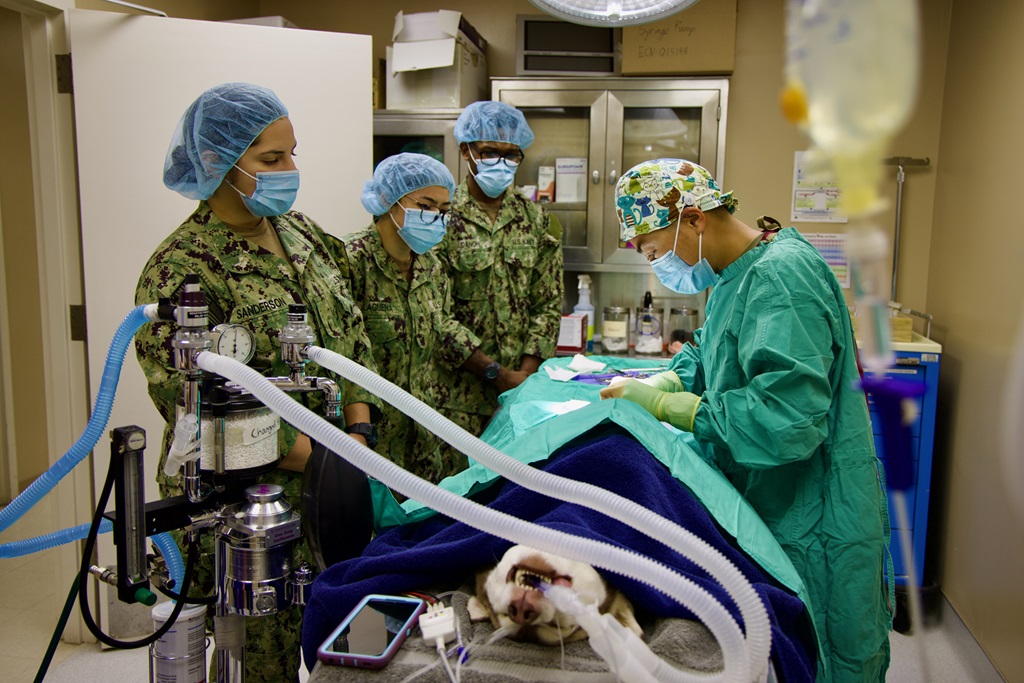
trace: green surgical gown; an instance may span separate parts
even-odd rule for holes
[[[852,327],[841,286],[823,258],[794,228],[786,228],[771,241],[757,246],[722,271],[708,298],[705,326],[696,335],[697,346],[688,345],[671,362],[686,390],[701,395],[692,434],[705,448],[705,458],[728,478],[763,519],[802,576],[810,592],[812,610],[826,659],[818,679],[830,681],[884,681],[889,659],[890,604],[883,579],[888,533],[888,516],[864,393],[855,386],[859,378]]]

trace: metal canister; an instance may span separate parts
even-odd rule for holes
[[[628,351],[628,325],[629,311],[627,307],[613,306],[603,307],[602,318],[602,346],[604,351],[617,352]]]
[[[294,542],[301,534],[301,519],[284,498],[284,488],[275,484],[261,484],[246,488],[246,502],[226,507],[217,528],[215,557],[218,570],[219,594],[226,613],[260,617],[289,607],[292,590],[287,585],[292,569],[292,551]]]

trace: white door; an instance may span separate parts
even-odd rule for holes
[[[141,269],[157,245],[191,214],[197,204],[163,187],[162,169],[171,134],[187,106],[205,89],[223,82],[248,81],[272,88],[288,107],[298,141],[296,162],[302,173],[302,187],[295,207],[310,216],[329,232],[341,234],[365,227],[367,219],[358,201],[362,185],[372,172],[371,40],[369,36],[76,10],[70,10],[69,19],[73,72],[90,376],[94,401],[113,333],[134,305],[134,291]],[[162,422],[150,400],[132,347],[128,349],[108,429],[133,423],[147,429],[147,499],[158,498],[155,481]],[[109,458],[109,440],[105,436],[95,449],[95,491],[100,491]],[[115,563],[110,542],[101,547],[101,564]]]

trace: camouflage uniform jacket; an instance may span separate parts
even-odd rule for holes
[[[360,312],[348,294],[348,263],[341,242],[323,232],[312,220],[295,211],[270,219],[291,264],[232,231],[210,209],[207,203],[201,201],[196,211],[156,249],[143,270],[136,289],[136,304],[156,302],[162,296],[176,302],[186,273],[198,274],[208,301],[210,327],[220,323],[239,323],[249,328],[255,335],[255,354],[249,365],[268,376],[287,376],[288,368],[280,361],[278,330],[286,323],[289,303],[307,303],[308,319],[317,337],[316,344],[342,354],[373,368],[373,361]],[[172,341],[177,327],[171,323],[154,323],[143,327],[135,337],[137,356],[148,381],[149,395],[167,423],[162,463],[175,417],[175,403],[182,386],[181,373],[174,368]],[[356,385],[340,381],[343,405],[365,401],[378,416],[380,400]],[[277,470],[263,479],[284,485],[292,505],[299,504],[301,474]],[[294,428],[282,423],[280,444],[282,455],[289,451],[297,437]],[[165,479],[162,473],[157,476],[165,496],[174,494],[179,478]],[[311,362],[305,367],[308,375],[327,374]],[[320,395],[311,396],[311,408],[318,411]]]
[[[381,375],[434,408],[442,408],[447,402],[453,381],[452,376],[479,345],[478,338],[455,320],[451,312],[450,282],[441,263],[432,251],[413,256],[412,281],[408,281],[387,252],[375,227],[371,227],[342,237],[349,261],[351,289],[355,302],[362,310],[376,365]],[[468,464],[465,457],[396,408],[385,404],[376,450],[409,471],[434,482],[463,470]]]
[[[452,201],[452,214],[445,239],[437,250],[450,275],[453,286],[453,313],[458,320],[479,337],[481,350],[507,368],[518,369],[522,354],[548,358],[554,355],[560,322],[563,293],[563,259],[561,247],[561,228],[540,206],[513,190],[506,191],[500,211],[494,223],[471,196],[464,181],[457,189]],[[459,371],[449,405],[456,410],[490,415],[498,405],[496,388],[468,372]]]

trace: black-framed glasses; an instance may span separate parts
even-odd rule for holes
[[[447,226],[450,215],[450,209],[439,209],[410,198],[408,198],[416,204],[416,208],[408,208],[399,204],[400,208],[408,214],[418,214],[423,224],[432,224],[440,220],[442,225]]]
[[[495,150],[480,150],[474,143],[469,143],[470,148],[475,151],[478,157],[477,162],[486,166],[492,166],[497,164],[499,160],[504,162],[506,166],[514,168],[521,164],[525,158],[525,154],[520,150],[503,153]]]

